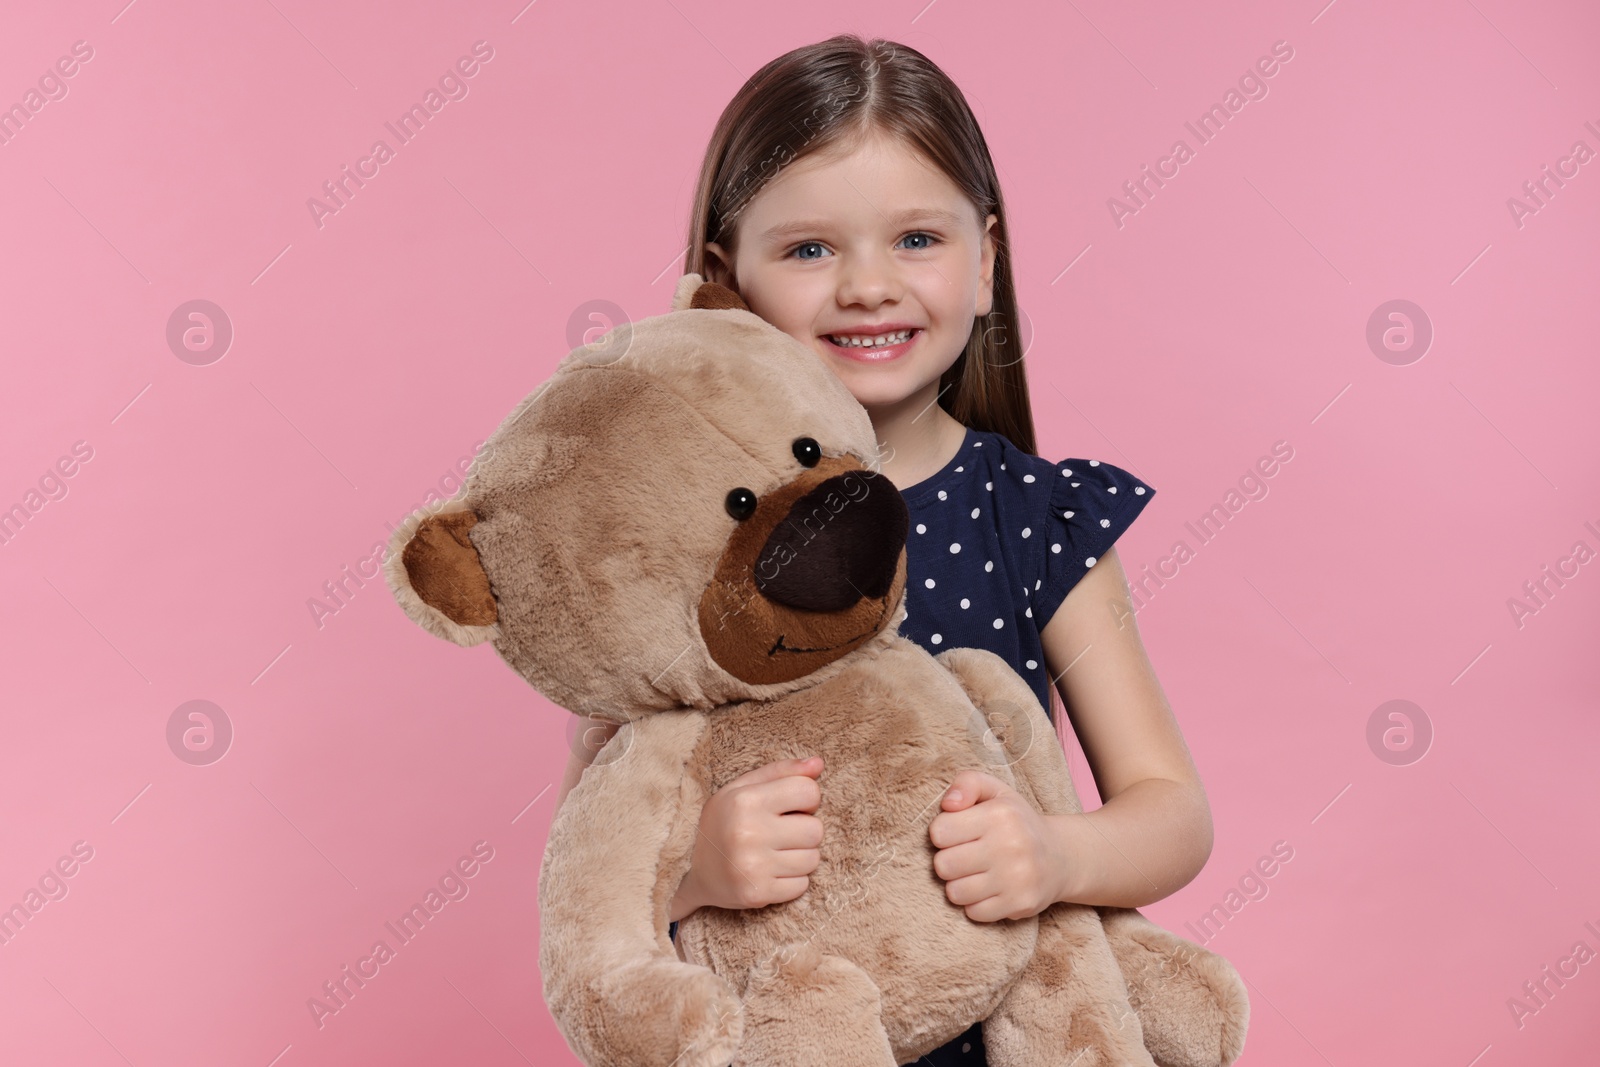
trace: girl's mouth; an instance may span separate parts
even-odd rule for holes
[[[923,332],[920,327],[883,334],[879,337],[822,335],[832,352],[840,357],[866,363],[875,363],[889,361],[904,355]],[[892,339],[894,343],[881,343]]]

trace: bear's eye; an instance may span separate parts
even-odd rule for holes
[[[814,439],[807,437],[800,437],[793,442],[792,451],[798,461],[807,468],[815,467],[820,461],[822,457],[822,452],[820,446]]]
[[[728,494],[725,501],[726,510],[733,518],[742,522],[753,514],[757,506],[757,497],[752,491],[744,487],[732,489]]]

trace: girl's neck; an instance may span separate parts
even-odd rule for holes
[[[954,456],[965,438],[966,427],[937,404],[938,385],[936,381],[896,404],[877,406],[867,408],[880,448],[879,471],[903,491],[939,472]]]

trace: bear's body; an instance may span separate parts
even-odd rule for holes
[[[713,712],[690,760],[710,792],[758,765],[811,754],[823,757],[818,817],[825,828],[817,867],[804,894],[792,901],[743,912],[703,907],[679,922],[678,941],[685,961],[706,964],[721,975],[744,976],[786,945],[810,943],[822,952],[846,958],[866,971],[882,995],[882,1021],[898,1062],[908,1061],[945,1043],[991,1012],[1034,955],[1036,919],[977,924],[948,899],[932,865],[935,852],[927,830],[952,777],[962,769],[981,769],[1015,785],[1004,749],[957,681],[923,647],[899,637],[872,659],[864,659],[819,685],[767,702],[744,702]],[[903,928],[908,910],[920,917],[914,931]],[[894,691],[883,682],[889,676],[907,681]],[[946,996],[930,1002],[929,988],[943,990]]]

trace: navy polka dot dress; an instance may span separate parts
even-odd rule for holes
[[[968,429],[959,452],[937,474],[902,491],[909,513],[906,613],[899,631],[935,655],[951,647],[978,647],[1000,655],[1029,683],[1048,715],[1051,681],[1039,634],[1076,584],[1135,519],[1156,491],[1126,471],[1098,460],[1070,458],[1055,463],[1019,450],[1003,435]],[[985,1065],[981,1023],[915,1062],[940,1067]]]
[[[935,655],[951,647],[978,647],[999,654],[1032,686],[1043,708],[1049,709],[1050,678],[1043,660],[1040,632],[1075,585],[1133,521],[1155,492],[1123,469],[1093,459],[1068,459],[1055,463],[1021,451],[999,434],[968,430],[962,447],[943,470],[902,492],[910,514],[906,611],[900,632]]]
[[[1048,715],[1051,681],[1039,634],[1071,590],[1140,513],[1156,491],[1121,468],[1097,460],[1069,458],[1055,463],[1019,450],[1003,435],[968,428],[958,453],[936,474],[902,491],[910,519],[907,550],[906,616],[899,631],[935,655],[951,647],[977,647],[999,654],[1029,683]],[[981,1023],[915,1062],[919,1065],[985,1067]]]

